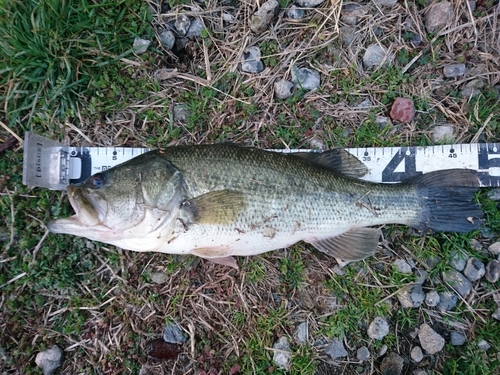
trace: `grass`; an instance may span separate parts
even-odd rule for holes
[[[340,48],[336,26],[343,26],[332,2],[310,11],[301,23],[281,18],[278,26],[258,37],[244,28],[254,6],[248,1],[236,9],[213,0],[208,10],[195,1],[168,1],[173,9],[160,16],[157,2],[107,1],[0,0],[0,121],[0,142],[7,140],[10,131],[20,135],[28,129],[57,140],[68,139],[75,145],[86,145],[84,135],[97,145],[165,147],[171,144],[229,142],[266,148],[334,146],[357,147],[423,145],[434,144],[430,131],[435,123],[453,123],[458,142],[498,141],[498,51],[490,45],[495,25],[492,17],[476,23],[477,35],[464,26],[437,37],[422,34],[422,45],[415,49],[408,43],[409,34],[398,32],[395,17],[418,20],[425,4],[399,4],[393,9],[370,9],[370,17],[360,19],[352,45]],[[448,346],[422,364],[405,363],[408,373],[419,365],[437,373],[495,374],[499,367],[497,353],[500,349],[498,325],[490,316],[497,307],[492,298],[499,286],[485,281],[475,284],[473,295],[447,314],[425,306],[403,310],[394,294],[416,276],[400,274],[392,265],[396,258],[408,259],[429,273],[424,290],[448,290],[439,277],[449,266],[450,254],[458,249],[487,263],[492,256],[469,245],[473,238],[485,248],[499,239],[500,212],[484,190],[477,197],[485,212],[485,224],[492,236],[481,232],[420,236],[404,226],[384,227],[384,240],[375,257],[346,266],[339,275],[335,261],[303,244],[259,256],[238,259],[239,272],[190,257],[134,253],[77,237],[46,235],[45,224],[51,218],[73,214],[64,193],[22,186],[22,148],[11,148],[0,154],[0,353],[6,353],[0,364],[0,373],[39,374],[33,360],[37,353],[56,343],[66,351],[61,373],[138,373],[141,368],[175,373],[229,373],[238,367],[241,374],[313,374],[346,372],[368,374],[379,368],[378,350],[384,345],[406,357],[419,341],[410,334],[425,321],[438,328],[445,338],[450,329],[466,333],[468,341],[463,347]],[[202,38],[190,41],[182,53],[161,50],[154,37],[178,11],[202,18],[206,29]],[[146,354],[145,342],[161,336],[166,322],[177,322],[188,339],[179,358],[155,365]],[[322,84],[317,92],[297,90],[290,99],[276,100],[271,89],[275,79],[290,78],[290,63],[321,70]],[[376,40],[394,50],[393,65],[366,72],[359,61],[367,45],[373,43],[372,20],[382,31]],[[393,122],[382,128],[375,118],[387,117],[395,97],[413,98],[418,113],[410,125]],[[258,76],[239,72],[237,51],[251,45],[259,45],[267,70]],[[282,336],[288,337],[293,355],[289,372],[275,367],[271,347]],[[441,66],[457,61],[465,62],[468,68],[480,66],[485,74],[449,80],[441,78]],[[350,354],[339,367],[322,352],[322,344],[335,337],[346,340]],[[382,341],[369,340],[365,330],[375,316],[386,317],[391,331]],[[479,77],[486,82],[479,95],[462,99],[460,89],[466,81]],[[136,56],[130,48],[136,35],[154,40],[146,54]],[[191,78],[155,79],[158,69],[174,67]],[[308,321],[307,345],[296,344],[292,334],[299,323]],[[453,1],[456,11],[453,27],[463,25],[469,14],[463,3]],[[372,357],[360,365],[353,354],[359,346],[368,346]],[[190,113],[186,120],[175,119],[171,109],[180,104]],[[493,15],[492,4],[485,3],[474,13],[478,18]],[[486,353],[476,346],[481,338],[493,346]],[[156,285],[152,274],[166,274],[166,281]],[[227,13],[238,22],[226,22],[220,18]],[[485,62],[476,56],[490,56]],[[284,8],[291,2],[279,1]]]

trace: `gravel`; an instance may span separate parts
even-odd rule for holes
[[[362,362],[370,358],[370,353],[369,349],[365,346],[361,346],[363,347],[358,348],[356,356],[359,361]]]
[[[370,324],[368,328],[367,333],[370,338],[378,340],[382,340],[389,332],[389,326],[387,320],[382,317],[375,317],[373,321]]]
[[[277,0],[269,0],[262,5],[250,18],[250,28],[254,33],[259,34],[267,30],[274,18],[278,15],[279,9],[279,4]]]
[[[485,276],[486,280],[492,283],[496,283],[499,280],[500,276],[500,262],[497,260],[491,260],[486,266],[485,272]]]
[[[373,44],[368,46],[364,54],[362,59],[363,65],[366,69],[374,68],[380,66],[387,58],[387,52],[386,48],[378,44]]]
[[[300,345],[303,345],[307,343],[308,335],[308,322],[306,321],[301,323],[296,327],[296,328],[294,332],[293,337],[296,343]]]
[[[425,323],[420,326],[418,333],[418,337],[422,348],[429,354],[435,354],[442,350],[445,344],[444,338],[431,328],[428,324]]]
[[[466,266],[464,270],[464,275],[472,282],[478,281],[480,279],[485,275],[486,271],[484,263],[482,263],[479,259],[475,258],[469,258],[467,262]]]
[[[426,29],[429,33],[434,33],[440,30],[446,26],[453,16],[453,9],[451,3],[447,1],[435,3],[428,7],[427,11],[425,15],[424,22]]]
[[[393,264],[398,272],[405,274],[411,274],[412,272],[412,267],[403,259],[396,259]]]
[[[273,354],[273,360],[276,365],[281,368],[287,370],[290,368],[292,356],[292,352],[290,350],[288,339],[285,335],[276,341],[273,346],[274,349]]]
[[[451,345],[456,346],[460,346],[466,343],[466,336],[460,332],[455,331],[451,331],[450,334],[450,341]]]
[[[458,64],[454,64],[446,65],[443,69],[443,73],[446,78],[452,78],[462,76],[464,75],[466,71],[466,67],[464,63],[460,63]]]
[[[325,354],[329,355],[333,360],[348,356],[348,352],[346,350],[342,341],[337,338],[334,338],[327,346],[324,350]]]
[[[465,297],[469,294],[472,288],[472,285],[468,278],[461,273],[455,270],[449,270],[443,272],[442,277],[444,282],[449,284],[460,296]]]
[[[438,292],[436,291],[431,291],[427,293],[426,292],[425,301],[426,305],[430,307],[436,307],[440,302],[440,296]]]
[[[413,286],[408,286],[399,291],[397,297],[402,307],[407,308],[419,307],[425,299],[425,295],[423,291],[422,286],[417,284]]]
[[[460,272],[463,271],[469,258],[466,254],[460,251],[456,250],[450,253],[450,258],[449,262],[452,267],[456,270]]]
[[[414,347],[413,347],[410,353],[410,356],[413,361],[417,363],[422,361],[422,360],[424,357],[424,355],[420,346],[416,346]]]
[[[380,366],[380,370],[383,375],[400,375],[402,372],[404,364],[404,359],[399,355],[397,353],[391,352],[383,359]]]
[[[292,96],[295,89],[295,85],[290,81],[282,79],[275,82],[274,85],[275,94],[278,99],[286,99]]]
[[[299,68],[295,66],[292,66],[292,81],[297,89],[313,90],[317,89],[320,85],[320,73],[314,70],[307,68]]]
[[[42,369],[44,375],[50,375],[56,371],[56,369],[60,367],[62,363],[64,352],[63,354],[63,350],[56,345],[53,345],[52,347],[44,351],[38,353],[35,359],[35,363]]]
[[[440,301],[436,307],[438,310],[444,312],[453,310],[457,304],[458,298],[456,294],[452,292],[447,291],[439,294],[440,300]]]

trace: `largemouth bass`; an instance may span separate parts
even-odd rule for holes
[[[236,266],[233,256],[248,256],[290,246],[301,240],[340,260],[351,261],[363,259],[375,253],[381,233],[380,229],[372,227],[387,224],[404,224],[424,232],[435,231],[467,232],[479,227],[484,212],[472,199],[480,184],[476,172],[469,170],[447,170],[428,173],[399,184],[380,184],[367,182],[356,178],[366,172],[366,168],[354,157],[340,149],[317,153],[283,154],[251,148],[220,144],[216,145],[177,146],[146,153],[115,167],[92,176],[79,185],[68,186],[68,196],[75,213],[73,217],[57,219],[48,223],[50,232],[80,236],[136,251],[154,251],[175,254],[191,254],[223,264]]]

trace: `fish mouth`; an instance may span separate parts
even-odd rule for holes
[[[47,225],[47,227],[51,233],[60,233],[80,235],[84,231],[90,227],[95,227],[103,224],[101,219],[102,215],[102,210],[92,197],[85,193],[82,188],[70,184],[67,188],[67,193],[69,201],[76,215],[66,218],[62,218],[50,221]]]

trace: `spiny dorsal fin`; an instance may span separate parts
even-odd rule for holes
[[[359,178],[368,173],[368,168],[357,158],[341,148],[335,148],[335,149],[319,152],[297,152],[289,154],[307,161],[312,164],[318,165],[348,177]]]
[[[190,217],[190,222],[198,224],[227,224],[233,222],[245,209],[247,204],[245,195],[241,192],[230,190],[222,190],[212,192],[184,201],[180,209],[187,212]]]
[[[345,261],[356,261],[364,259],[374,254],[377,248],[381,233],[381,229],[369,228],[355,228],[338,236],[332,237],[317,241],[307,241],[318,250],[338,259]]]

